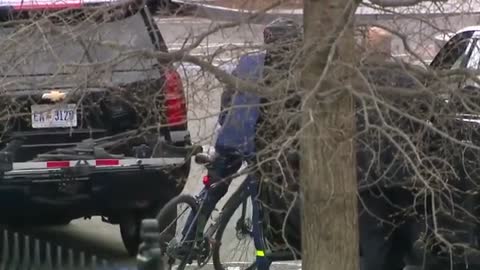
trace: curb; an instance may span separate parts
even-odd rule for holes
[[[232,9],[227,9],[215,7],[213,6],[204,5],[197,7],[197,15],[202,17],[209,18],[215,18],[215,20],[230,21],[244,21],[248,20],[251,16],[255,14],[254,12],[250,12]],[[293,20],[299,23],[303,24],[303,14],[281,13],[266,13],[254,18],[248,21],[255,24],[266,24],[280,17],[288,18]]]

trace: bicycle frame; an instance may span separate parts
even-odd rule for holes
[[[262,218],[264,214],[262,205],[260,201],[256,199],[259,189],[259,182],[253,177],[247,177],[245,182],[246,186],[245,187],[252,202],[252,214],[253,232],[254,242],[256,250],[256,262],[257,270],[269,270],[271,263],[275,261],[281,261],[292,260],[296,259],[291,252],[285,251],[286,252],[273,251],[269,249],[265,242],[263,218]],[[242,212],[242,218],[244,215],[243,211],[247,207],[243,207]],[[243,187],[241,186],[239,189]],[[247,205],[245,203],[243,205]]]
[[[275,261],[293,260],[295,259],[290,252],[273,252],[269,250],[264,240],[264,225],[261,217],[263,216],[263,208],[260,202],[256,198],[259,187],[259,182],[252,175],[248,175],[234,193],[242,192],[241,193],[247,192],[241,197],[245,197],[245,201],[242,204],[242,210],[240,219],[245,219],[247,210],[246,200],[250,199],[252,203],[252,231],[256,253],[256,264],[257,270],[269,270],[271,263]],[[217,218],[214,221],[207,229],[204,234],[204,238],[208,239],[212,243],[214,243],[214,236],[217,230],[223,211],[221,211]],[[197,234],[202,230],[201,226],[197,226]]]
[[[240,175],[247,174],[247,176],[234,193],[245,199],[241,204],[242,211],[241,216],[237,221],[244,220],[247,216],[247,201],[250,197],[252,204],[252,211],[251,215],[252,221],[252,231],[256,253],[256,264],[257,270],[268,270],[273,261],[293,260],[295,259],[291,252],[281,252],[269,250],[264,239],[263,209],[261,202],[256,199],[259,189],[259,182],[252,174],[248,174],[248,167],[233,175],[230,179],[234,179]],[[203,181],[205,188],[203,192],[195,197],[198,205],[198,211],[193,219],[196,220],[196,228],[189,228],[185,235],[189,233],[188,230],[195,229],[194,246],[199,247],[206,240],[211,244],[216,245],[214,238],[219,226],[219,222],[222,218],[223,208],[219,214],[208,227],[206,230],[204,230],[209,217],[202,216],[203,200],[207,196],[211,189],[215,188],[215,184],[210,185],[209,180],[205,175]],[[202,262],[198,261],[199,266],[205,263],[210,259],[208,255],[208,259]],[[211,164],[206,163],[205,166],[208,169]]]

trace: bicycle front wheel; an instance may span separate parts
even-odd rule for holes
[[[215,235],[215,243],[212,248],[212,259],[215,270],[227,270],[228,266],[243,270],[251,270],[256,269],[255,258],[255,254],[256,250],[252,233],[252,206],[249,197],[249,193],[244,190],[237,190],[229,199],[222,210],[216,234]]]

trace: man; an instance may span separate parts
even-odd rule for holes
[[[301,252],[300,216],[301,210],[301,202],[297,195],[299,186],[299,162],[296,154],[299,146],[297,137],[301,124],[301,114],[300,110],[301,92],[298,86],[296,77],[298,73],[297,64],[301,64],[301,54],[306,52],[302,51],[303,31],[301,26],[290,20],[284,20],[283,26],[266,33],[264,38],[273,46],[268,46],[265,59],[264,78],[267,93],[262,96],[262,102],[255,140],[255,145],[257,152],[256,156],[258,164],[256,172],[256,176],[261,183],[259,198],[266,207],[264,207],[264,216],[269,227],[265,232],[265,236],[273,249],[288,252],[292,251],[298,256]],[[277,39],[278,35],[282,39]]]
[[[402,270],[405,265],[404,260],[410,255],[413,244],[417,236],[415,218],[411,215],[414,199],[412,191],[408,189],[408,179],[412,179],[414,175],[405,161],[405,157],[393,143],[384,134],[373,128],[366,127],[364,119],[368,118],[369,124],[381,126],[390,125],[400,129],[407,134],[413,134],[416,130],[405,117],[382,107],[378,111],[371,100],[365,99],[366,108],[358,105],[357,120],[357,175],[360,188],[359,197],[359,230],[360,236],[361,270]],[[401,87],[406,88],[415,86],[413,79],[400,68],[396,70],[385,66],[391,59],[391,47],[392,35],[388,32],[378,27],[373,27],[368,30],[364,45],[363,64],[360,68],[374,91],[376,87]],[[407,107],[405,101],[398,99],[394,101],[395,107],[407,113],[412,100],[408,100]],[[403,145],[400,137],[393,135],[399,145]]]
[[[260,100],[259,96],[254,93],[229,88],[224,91],[221,102],[221,111],[218,121],[221,127],[218,132],[215,147],[216,156],[208,172],[208,176],[211,183],[216,183],[215,187],[206,192],[205,189],[201,191],[201,196],[205,196],[201,215],[208,218],[218,202],[227,192],[232,179],[227,179],[239,170],[243,162],[251,160],[255,155],[256,150],[254,141],[256,134],[256,128],[258,120]],[[265,53],[255,53],[242,56],[232,74],[240,79],[249,81],[258,82],[263,78],[265,57]],[[264,31],[265,43],[270,45],[273,43],[280,42],[285,35],[290,29],[291,21],[281,18],[273,21],[265,27]],[[185,243],[194,238],[195,226],[191,226],[194,216],[190,215],[182,234],[187,237]]]

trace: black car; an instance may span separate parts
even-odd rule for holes
[[[139,242],[139,223],[143,218],[154,215],[159,208],[182,190],[190,169],[190,157],[195,148],[191,146],[187,122],[186,100],[180,76],[161,53],[167,53],[167,48],[160,32],[144,2],[93,1],[57,2],[18,1],[18,5],[0,6],[0,95],[1,111],[0,130],[0,217],[3,224],[67,224],[73,219],[97,215],[107,222],[120,225],[123,240],[130,255],[136,254]]]

